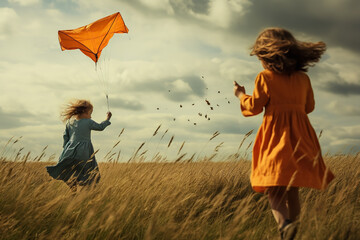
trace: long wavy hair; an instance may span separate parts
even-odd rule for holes
[[[295,71],[302,71],[306,72],[311,65],[312,67],[316,61],[317,63],[326,49],[326,44],[323,42],[304,42],[296,40],[289,31],[281,28],[267,28],[260,33],[251,49],[250,56],[255,55],[262,61],[265,68],[278,73],[285,73],[289,74]]]
[[[93,105],[88,100],[74,99],[72,100],[71,100],[66,104],[64,106],[61,112],[60,117],[61,119],[64,123],[72,118],[72,117],[80,115],[84,113],[86,113],[93,109]]]

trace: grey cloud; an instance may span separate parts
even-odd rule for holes
[[[328,134],[329,134],[329,137],[331,145],[335,146],[342,152],[354,151],[358,152],[360,148],[360,125],[353,125],[351,126],[342,126],[344,127],[339,126],[333,127]]]
[[[207,15],[209,12],[210,0],[187,0],[183,1],[179,0],[170,0],[169,2],[170,6],[174,13],[169,14],[166,10],[159,8],[150,8],[145,5],[138,0],[128,1],[128,4],[137,10],[142,12],[143,15],[160,18],[169,17],[177,19],[183,23],[198,24],[208,26],[206,22],[198,19],[191,15],[191,12],[199,14]]]
[[[245,38],[255,39],[259,31],[267,27],[277,26],[286,28],[292,31],[305,34],[316,37],[316,40],[324,41],[330,46],[341,46],[355,51],[360,52],[360,44],[357,43],[360,38],[360,13],[360,1],[355,0],[337,1],[320,0],[316,1],[308,0],[295,0],[291,1],[283,0],[277,0],[257,1],[253,0],[250,4],[246,4],[244,14],[234,15],[229,29],[225,30],[230,34],[234,34],[239,35]],[[209,14],[210,0],[189,0],[183,1],[171,0],[170,4],[173,10],[172,17],[177,19],[182,22],[186,22],[204,26],[202,27],[214,28],[213,24],[209,24],[205,21],[192,16],[191,12],[205,15]],[[146,14],[158,17],[169,17],[169,14],[163,10],[148,8],[139,1],[132,1],[129,4]]]
[[[324,90],[335,94],[346,95],[346,96],[351,95],[360,95],[360,84],[354,83],[350,83],[342,81],[338,81],[340,82],[328,82],[322,86],[320,87]]]
[[[208,0],[170,0],[169,3],[175,15],[175,16],[188,15],[190,11],[197,13],[204,14],[208,14],[209,6],[210,1]],[[149,8],[138,0],[134,0],[128,3],[138,9],[140,9],[148,14],[161,16],[162,15],[169,14],[166,11],[153,8]]]
[[[168,99],[178,102],[186,100],[191,96],[194,95],[200,97],[204,97],[205,93],[206,86],[203,80],[196,76],[190,76],[186,77],[180,79],[188,84],[193,92],[186,92],[186,93],[169,88],[168,90],[170,90],[169,94],[166,95]],[[168,86],[172,83],[176,80],[170,80],[172,81],[168,81],[166,85]]]
[[[0,40],[1,40],[8,37],[12,35],[16,32],[16,23],[15,23],[18,17],[14,9],[5,7],[6,8],[1,8],[1,5],[0,7]]]
[[[334,101],[329,104],[328,103],[327,109],[333,113],[343,116],[345,115],[350,116],[360,116],[360,106],[356,105],[349,104],[343,101]]]
[[[4,112],[0,106],[0,129],[6,129],[19,127],[23,125],[24,125],[23,120],[25,118],[33,116],[32,114],[25,112]]]
[[[357,43],[360,38],[360,14],[358,14],[360,10],[360,2],[356,0],[341,1],[335,2],[331,2],[324,0],[319,1],[303,0],[286,1],[272,0],[267,1],[253,1],[245,15],[237,17],[232,24],[232,30],[240,33],[246,33],[254,38],[258,32],[267,27],[271,27],[275,26],[287,28],[291,31],[294,31],[314,36],[318,39],[324,41],[330,45],[340,46],[351,49],[356,51],[360,51],[360,45]]]
[[[116,97],[118,98],[111,98],[110,100],[110,104],[112,108],[119,108],[131,110],[135,111],[139,111],[144,109],[144,105],[141,103],[135,100],[129,100],[122,98]]]
[[[339,95],[347,96],[354,95],[360,95],[360,83],[351,83],[344,80],[336,69],[334,69],[330,66],[318,66],[310,70],[310,76],[312,80],[314,86],[323,91]]]
[[[181,13],[185,14],[189,12],[189,10],[193,11],[194,13],[207,14],[208,14],[209,10],[209,0],[190,0],[182,1],[174,0],[170,0],[170,3],[175,12],[179,14],[180,13]]]
[[[188,99],[192,96],[203,97],[205,94],[206,85],[204,81],[200,77],[196,76],[185,76],[185,77],[165,79],[158,80],[154,81],[150,81],[138,83],[132,83],[131,87],[129,85],[127,90],[133,91],[144,92],[149,92],[161,94],[168,99],[176,102],[180,102]],[[186,83],[191,87],[191,91],[187,92],[180,91],[176,89],[173,89],[173,83],[179,79]]]

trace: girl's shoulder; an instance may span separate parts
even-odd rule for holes
[[[302,71],[295,71],[297,72],[293,72],[292,75],[295,75],[301,77],[308,78],[308,76],[306,72]]]
[[[265,83],[269,81],[274,78],[274,76],[273,72],[270,71],[266,69],[258,73],[257,78],[256,76],[255,82],[258,82]]]
[[[94,121],[90,118],[83,118],[78,120],[78,124],[85,125],[89,125]]]
[[[84,118],[80,119],[72,119],[72,120],[67,122],[67,126],[73,126],[86,125],[92,122],[93,120],[91,119]]]
[[[263,80],[267,79],[271,79],[275,77],[276,75],[276,73],[267,69],[265,69],[258,74],[258,78],[265,79]]]
[[[283,78],[292,78],[290,77],[302,78],[309,79],[309,78],[306,72],[302,71],[296,71],[289,74],[287,74],[277,73],[267,69],[266,69],[259,73],[259,76],[261,76],[266,79]]]

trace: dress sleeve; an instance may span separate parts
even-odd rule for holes
[[[240,101],[240,105],[242,113],[245,117],[249,116],[253,116],[258,114],[262,112],[264,107],[267,103],[269,101],[268,88],[263,75],[261,72],[257,77],[255,81],[255,85],[252,97],[251,95],[244,94],[241,98]]]
[[[306,98],[305,111],[308,115],[310,113],[314,110],[315,106],[315,103],[313,90],[311,84],[309,77],[308,79],[308,86]]]
[[[109,125],[112,123],[108,120],[106,120],[100,123],[100,124],[90,119],[90,128],[91,130],[102,131]]]
[[[67,143],[68,142],[70,138],[68,124],[66,124],[66,126],[65,130],[63,134],[63,149]]]

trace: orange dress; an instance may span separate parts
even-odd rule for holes
[[[313,111],[315,105],[313,92],[309,78],[306,73],[300,71],[292,73],[291,75],[283,74],[278,74],[268,70],[263,70],[256,78],[254,91],[252,96],[244,94],[241,98],[241,111],[244,116],[252,116],[261,113],[265,106],[265,111],[262,123],[258,131],[254,144],[252,158],[251,185],[256,192],[264,192],[268,186],[283,186],[306,187],[321,189],[325,188],[334,177],[331,171],[325,166],[317,136],[308,118],[307,114]]]

